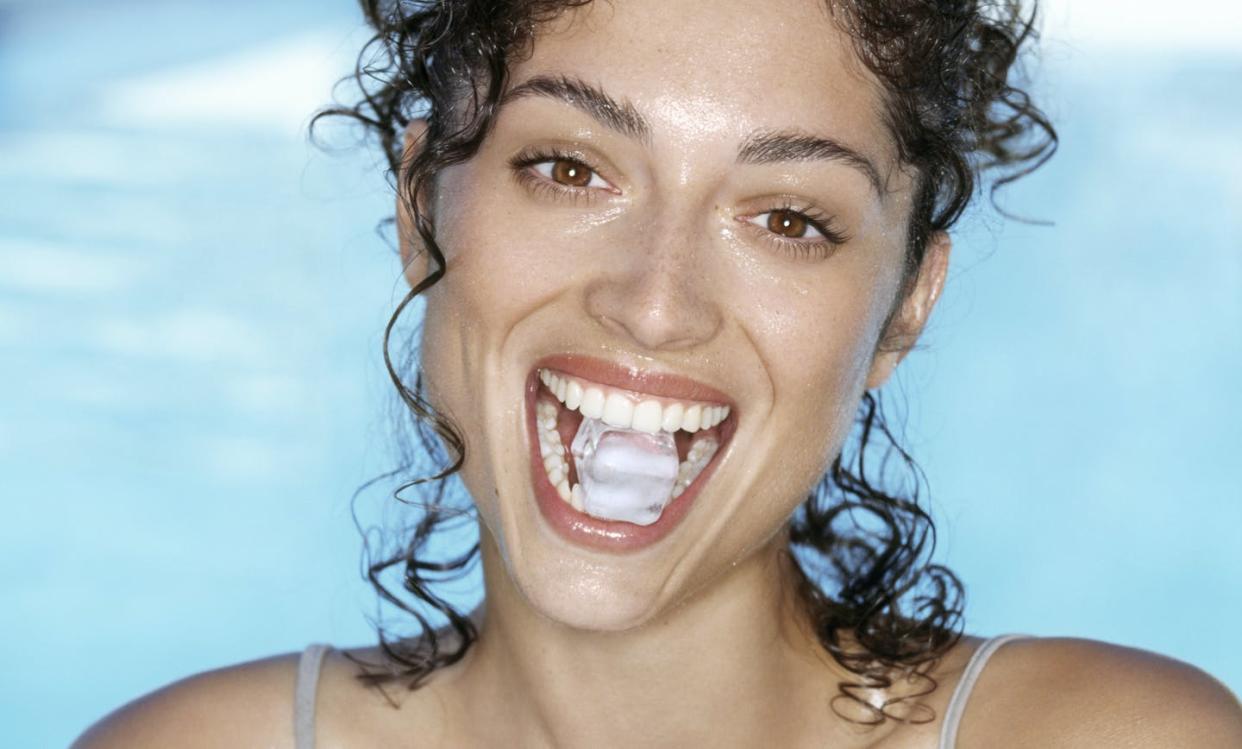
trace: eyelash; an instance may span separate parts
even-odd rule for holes
[[[780,205],[748,217],[742,223],[762,233],[764,239],[782,251],[798,259],[824,259],[838,247],[849,241],[849,237],[832,226],[833,218],[814,207],[795,208],[791,201],[785,200]],[[541,162],[563,160],[582,165],[598,175],[599,171],[581,155],[570,154],[555,148],[543,149],[531,147],[516,154],[510,161],[514,179],[523,187],[546,196],[570,200],[574,204],[590,205],[598,197],[596,189],[570,188],[530,172],[530,167]],[[749,221],[758,215],[777,211],[789,213],[806,221],[807,225],[824,235],[822,240],[806,241],[782,237]]]
[[[849,241],[849,237],[843,232],[833,227],[833,217],[813,207],[795,208],[791,202],[785,200],[778,206],[754,215],[756,216],[778,211],[788,213],[801,218],[811,227],[823,235],[823,239],[812,241],[793,239],[780,236],[747,220],[745,224],[762,232],[769,241],[781,247],[781,249],[798,259],[815,260],[824,259],[830,255],[839,247]]]
[[[532,173],[529,167],[542,162],[563,160],[583,165],[598,175],[598,170],[581,155],[572,155],[554,148],[546,150],[530,147],[517,154],[509,161],[515,180],[521,185],[537,193],[552,197],[570,200],[575,205],[582,204],[591,205],[598,196],[596,190],[570,188]]]

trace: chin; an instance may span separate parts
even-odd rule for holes
[[[542,616],[572,629],[599,632],[620,632],[642,626],[657,616],[663,607],[660,597],[661,586],[650,581],[639,582],[618,574],[616,570],[594,569],[578,560],[564,559],[562,567],[545,568],[534,574],[524,575],[519,571],[509,571],[531,607]]]

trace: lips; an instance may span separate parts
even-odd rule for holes
[[[563,354],[546,357],[537,362],[534,369],[550,369],[562,371],[603,385],[634,391],[653,396],[671,399],[710,402],[735,406],[734,400],[722,391],[695,380],[677,374],[636,369],[593,357]]]
[[[715,388],[680,375],[634,369],[596,358],[572,355],[558,355],[539,360],[528,378],[526,393],[528,444],[532,485],[541,515],[553,532],[564,541],[593,550],[615,553],[633,552],[653,545],[673,531],[685,517],[702,488],[710,479],[722,449],[710,453],[695,448],[691,442],[702,448],[714,441],[723,449],[735,430],[736,405],[732,398]],[[556,396],[540,378],[540,371],[552,370],[580,382],[597,384],[618,391],[627,391],[638,400],[649,398],[701,403],[705,410],[716,407],[728,416],[697,434],[677,431],[680,456],[684,459],[692,452],[712,455],[705,466],[696,465],[697,474],[688,486],[680,487],[657,520],[649,526],[595,518],[572,506],[566,496],[566,485],[554,486],[545,465],[546,443],[542,454],[535,414],[541,404],[545,412]],[[558,428],[567,445],[583,416],[558,404],[560,411]],[[576,478],[572,465],[565,472],[571,485]],[[558,479],[563,473],[553,469],[552,475]]]

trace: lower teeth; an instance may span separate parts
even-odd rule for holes
[[[675,478],[667,461],[667,450],[673,450],[671,434],[661,433],[662,437],[632,430],[614,428],[586,417],[574,442],[574,453],[581,483],[571,485],[569,481],[569,465],[565,447],[557,430],[558,407],[548,399],[537,402],[536,420],[540,451],[549,480],[563,500],[579,512],[607,520],[621,520],[640,525],[649,525],[657,521],[666,506],[688,488],[711,460],[719,446],[714,436],[701,432],[690,446],[686,459],[677,464]],[[596,449],[604,438],[615,432],[625,433],[610,440],[602,460],[597,460]],[[636,441],[640,444],[627,447],[622,443]]]

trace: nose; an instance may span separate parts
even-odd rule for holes
[[[629,235],[633,238],[609,257],[609,264],[587,288],[585,302],[588,315],[610,332],[650,351],[673,351],[693,348],[709,341],[718,333],[723,319],[718,292],[713,285],[708,243],[701,229],[697,232],[691,227],[674,227],[670,211],[664,216]]]

